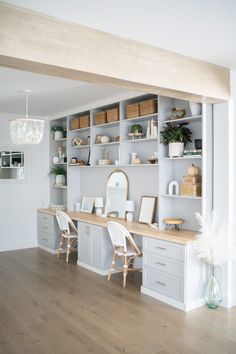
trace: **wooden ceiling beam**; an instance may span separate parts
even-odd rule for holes
[[[106,85],[117,86],[133,90],[154,93],[189,100],[213,103],[229,100],[230,91],[229,76],[229,69],[181,55],[149,45],[124,38],[76,24],[45,15],[12,5],[0,1],[0,66],[14,68],[49,75]]]

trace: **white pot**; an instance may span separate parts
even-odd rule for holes
[[[64,175],[56,175],[55,180],[55,184],[59,186],[64,186],[66,183],[66,179]]]
[[[59,131],[55,131],[54,136],[54,140],[59,140],[63,138],[63,132]]]
[[[184,143],[176,142],[172,143],[169,143],[169,157],[181,157],[183,156],[184,148]]]
[[[111,142],[110,141],[110,137],[106,136],[102,136],[101,139],[101,143],[103,144]]]
[[[197,116],[201,115],[202,108],[200,103],[193,102],[189,102],[190,109],[192,116]]]

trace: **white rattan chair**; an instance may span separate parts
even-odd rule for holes
[[[114,251],[111,268],[107,280],[109,281],[111,277],[112,271],[118,271],[123,272],[123,287],[126,288],[126,278],[129,271],[139,270],[134,268],[134,260],[136,256],[141,257],[142,254],[128,230],[122,225],[118,223],[113,221],[109,221],[107,226],[111,241],[113,245]],[[123,261],[123,268],[115,268],[115,262],[117,257],[120,257]]]
[[[59,246],[57,254],[58,259],[62,251],[64,242],[68,243],[67,244],[66,259],[67,264],[68,262],[70,253],[74,251],[76,249],[71,245],[75,242],[77,242],[78,238],[78,231],[70,217],[64,212],[62,211],[58,211],[56,212],[56,216],[61,232],[61,237]]]

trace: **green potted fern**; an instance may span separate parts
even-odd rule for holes
[[[63,167],[59,166],[56,166],[52,168],[50,172],[51,174],[55,175],[55,185],[58,186],[65,186],[66,182],[66,171]]]
[[[161,131],[161,136],[162,140],[161,141],[164,145],[168,145],[169,147],[169,157],[179,157],[183,156],[184,148],[184,147],[188,142],[192,142],[191,137],[192,132],[184,125],[183,124],[179,124],[167,123],[165,126],[164,130]]]

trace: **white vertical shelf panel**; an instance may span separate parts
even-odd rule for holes
[[[203,145],[202,174],[202,182],[203,186],[202,197],[203,195],[202,202],[202,216],[207,217],[212,210],[213,206],[213,106],[209,104],[202,104],[202,115]]]

